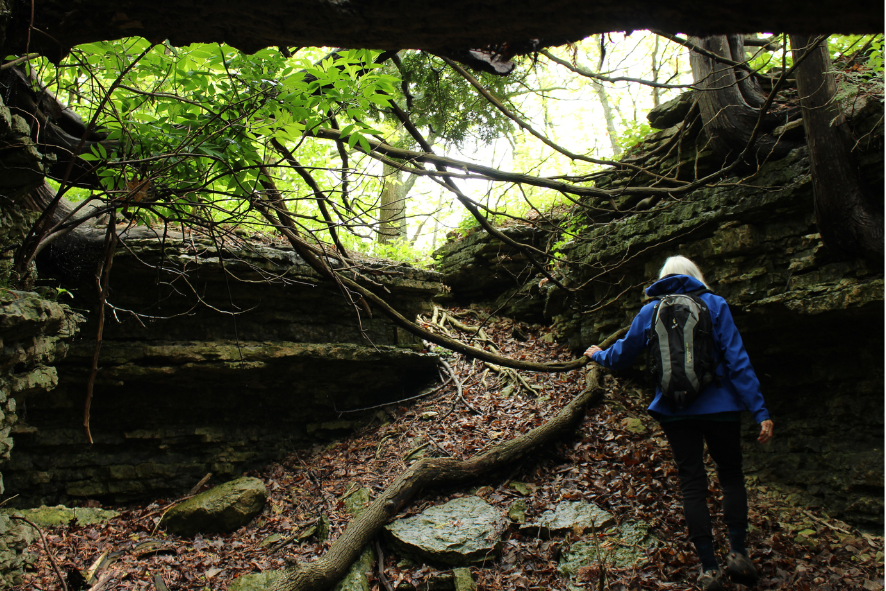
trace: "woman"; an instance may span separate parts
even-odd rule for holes
[[[694,402],[681,410],[675,410],[664,400],[660,388],[649,408],[650,414],[660,422],[677,463],[689,536],[701,561],[701,572],[698,581],[702,589],[712,591],[723,589],[723,575],[715,555],[710,515],[707,504],[707,477],[704,465],[704,443],[716,463],[723,494],[724,521],[728,527],[730,544],[726,572],[734,581],[748,585],[755,584],[757,577],[756,570],[747,553],[745,545],[748,521],[747,496],[744,483],[740,442],[740,411],[748,410],[761,428],[758,442],[765,443],[772,439],[773,427],[761,393],[759,381],[751,365],[726,301],[713,293],[702,293],[700,297],[710,312],[717,352],[716,380],[707,387]],[[647,346],[647,332],[651,325],[655,300],[642,307],[624,338],[605,351],[596,346],[589,347],[584,355],[603,366],[618,369],[629,366]],[[656,282],[645,291],[648,296],[653,297],[676,293],[691,293],[708,287],[699,268],[686,257],[676,256],[667,259]]]

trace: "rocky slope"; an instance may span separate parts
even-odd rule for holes
[[[825,247],[815,227],[812,184],[805,147],[778,161],[765,162],[751,179],[732,178],[672,199],[659,200],[632,195],[607,203],[595,203],[568,221],[579,236],[560,247],[568,263],[555,271],[572,294],[548,284],[539,290],[539,280],[517,253],[478,230],[443,247],[438,254],[445,283],[453,285],[453,296],[460,301],[493,300],[493,306],[505,313],[552,323],[555,337],[578,352],[629,323],[644,302],[643,291],[668,255],[683,254],[698,262],[714,291],[727,299],[758,374],[779,432],[785,435],[770,449],[749,454],[750,467],[770,482],[791,485],[803,503],[823,503],[835,514],[858,523],[882,524],[883,506],[883,271],[863,259],[841,260]],[[652,135],[636,147],[627,160],[660,174],[676,174],[688,181],[715,170],[721,164],[706,147],[692,116],[692,101],[683,97],[649,116],[657,125],[673,125]],[[871,186],[883,186],[883,102],[871,99],[850,106],[851,123],[859,139],[859,163]],[[596,185],[609,188],[652,181],[651,177],[608,172],[597,177]],[[558,239],[539,227],[524,227],[507,230],[527,243],[553,245]],[[500,261],[509,261],[507,281],[498,271]],[[482,277],[483,292],[470,286],[471,277]],[[802,126],[781,131],[802,135]],[[747,425],[749,442],[755,426]]]

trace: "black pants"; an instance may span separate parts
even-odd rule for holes
[[[704,462],[704,442],[715,462],[723,494],[723,510],[725,523],[732,528],[746,531],[748,516],[747,495],[744,482],[740,441],[740,421],[716,421],[701,419],[684,419],[661,424],[673,453],[678,469],[683,497],[684,513],[688,528],[690,540],[695,541],[707,538],[713,541],[711,520],[707,502],[708,482]]]

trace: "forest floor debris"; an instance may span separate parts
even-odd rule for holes
[[[284,567],[289,560],[308,562],[322,554],[351,518],[345,500],[360,487],[378,494],[411,462],[423,456],[467,458],[543,423],[585,388],[584,371],[555,374],[519,373],[529,387],[511,389],[511,396],[502,396],[504,382],[513,383],[513,377],[485,364],[439,350],[457,377],[461,399],[453,382],[435,394],[410,405],[393,405],[376,412],[372,422],[352,437],[296,453],[249,475],[262,479],[269,491],[264,513],[234,533],[181,538],[156,527],[163,509],[175,499],[159,499],[146,506],[111,507],[121,514],[103,523],[44,528],[48,546],[67,575],[69,591],[111,589],[225,590],[235,577]],[[661,543],[647,547],[645,559],[630,567],[619,567],[606,557],[607,536],[594,539],[594,530],[572,531],[546,539],[520,533],[518,523],[505,532],[501,556],[481,567],[470,567],[478,589],[530,589],[695,590],[698,562],[686,538],[676,470],[661,431],[646,414],[640,387],[628,380],[605,376],[606,403],[590,410],[574,436],[539,452],[508,473],[492,474],[480,487],[431,490],[401,514],[401,518],[461,496],[477,495],[506,515],[517,500],[526,520],[532,522],[563,501],[590,501],[613,515],[619,524],[643,522]],[[782,497],[750,477],[751,531],[748,545],[761,573],[759,589],[838,590],[883,590],[883,538],[861,533],[844,523],[806,509],[785,505]],[[447,310],[467,323],[483,322],[483,336],[451,327],[466,342],[489,339],[503,355],[533,361],[568,360],[570,352],[546,338],[548,329],[476,312],[469,319],[463,310]],[[410,561],[382,542],[385,582],[397,589],[421,588],[449,569]],[[20,590],[46,591],[61,587],[42,543],[29,548],[35,559]],[[559,571],[560,556],[579,544],[600,544],[602,559],[567,578]],[[718,545],[725,550],[725,531],[719,516],[722,509],[713,477],[711,502]],[[375,568],[368,581],[372,590],[385,589]],[[148,541],[162,551],[142,552]],[[93,577],[88,587],[80,581],[89,573]]]

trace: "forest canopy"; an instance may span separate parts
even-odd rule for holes
[[[337,240],[348,250],[412,258],[427,256],[451,227],[479,224],[470,212],[452,213],[455,181],[472,190],[465,198],[496,224],[591,196],[608,197],[593,188],[594,173],[618,165],[623,152],[650,130],[644,111],[700,84],[690,74],[687,42],[650,34],[604,35],[521,58],[515,72],[505,77],[467,70],[455,62],[423,52],[268,48],[248,55],[223,44],[196,44],[179,48],[138,38],[92,43],[77,47],[57,66],[42,58],[24,62],[18,82],[67,117],[67,146],[49,145],[59,159],[49,175],[62,196],[101,204],[100,212],[114,208],[138,224],[183,224],[223,233],[237,226],[252,231],[274,231],[250,199],[273,192],[302,232],[330,245]],[[841,76],[841,99],[862,92],[882,92],[882,36],[832,36],[827,44],[833,58],[855,61],[855,69]],[[792,55],[778,42],[748,47],[746,67],[758,76],[792,65]],[[454,160],[444,165],[416,156],[427,148]],[[437,165],[431,171],[420,160]]]

